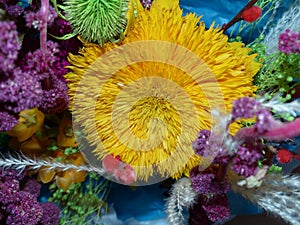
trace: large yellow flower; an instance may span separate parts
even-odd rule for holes
[[[66,75],[71,97],[75,123],[80,123],[90,143],[96,145],[93,153],[100,159],[109,154],[120,157],[121,160],[129,164],[135,169],[138,179],[147,181],[150,177],[156,175],[178,177],[200,163],[200,158],[193,153],[192,144],[200,129],[211,129],[211,110],[217,107],[229,111],[233,100],[246,95],[251,96],[256,89],[252,84],[253,77],[259,69],[260,65],[254,61],[255,55],[248,55],[250,49],[244,47],[243,43],[228,43],[228,37],[218,29],[211,27],[207,29],[197,16],[193,14],[183,16],[177,1],[171,0],[154,1],[150,10],[139,10],[138,15],[131,29],[121,43],[117,44],[110,43],[103,47],[95,44],[85,43],[79,55],[70,55],[71,72]]]

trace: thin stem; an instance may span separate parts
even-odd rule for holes
[[[48,16],[49,4],[49,0],[42,0],[41,9],[40,9],[42,17],[42,22],[43,24],[40,33],[40,46],[43,56],[44,57],[47,51],[47,26]]]
[[[230,22],[226,24],[227,23],[223,24],[223,25],[221,29],[224,32],[237,22],[241,20],[242,20],[242,15],[244,11],[252,7],[258,0],[252,0],[248,2],[238,13]]]

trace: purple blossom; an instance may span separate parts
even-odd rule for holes
[[[2,21],[4,22],[0,22],[0,34],[1,32],[0,39],[0,71],[2,70],[5,74],[9,71],[11,71],[15,67],[14,63],[18,56],[18,51],[20,48],[20,46],[18,42],[18,34],[17,32],[15,23],[12,21]]]
[[[248,141],[243,146],[239,146],[238,149],[236,157],[233,160],[231,169],[242,176],[248,177],[255,174],[258,166],[258,162],[262,157],[262,148],[261,143],[257,140],[252,140],[252,142]]]
[[[220,181],[216,181],[216,175],[212,173],[207,172],[198,170],[198,167],[194,167],[190,172],[190,177],[194,191],[200,194],[221,194],[225,193],[230,190],[231,186],[229,181],[225,178]]]
[[[35,77],[30,75],[29,73],[23,72],[18,68],[15,68],[12,73],[10,77],[6,80],[0,83],[0,102],[2,102],[2,107],[6,110],[16,113],[16,114],[23,110],[33,108],[38,106],[41,104],[42,96],[42,92],[40,83],[36,79]]]
[[[43,217],[41,221],[41,225],[57,225],[59,220],[59,216],[60,212],[59,209],[54,203],[50,202],[44,202],[46,203],[41,203],[41,207],[43,208],[44,214],[43,212]]]
[[[197,139],[194,141],[192,146],[195,151],[195,153],[201,156],[204,154],[205,150],[209,143],[209,138],[211,134],[211,131],[207,130],[201,130],[198,134]]]
[[[278,47],[280,51],[286,54],[293,53],[300,53],[300,32],[291,32],[288,28],[284,33],[280,34],[279,39]]]
[[[21,15],[24,11],[24,9],[18,4],[18,0],[0,0],[0,4],[1,3],[3,4],[4,8],[6,11],[10,16],[17,17]]]
[[[141,3],[144,8],[149,9],[151,7],[152,3],[153,0],[140,0]]]
[[[48,40],[47,45],[47,50],[44,55],[41,49],[38,49],[32,53],[33,52],[29,52],[25,58],[21,61],[21,66],[24,71],[30,72],[32,76],[38,77],[40,81],[44,79],[48,78],[52,75],[55,75],[54,70],[54,65],[57,60],[58,60],[55,54],[59,52],[58,44]]]
[[[42,218],[43,214],[43,210],[41,206],[37,201],[36,197],[33,195],[29,193],[24,191],[21,191],[16,193],[14,197],[15,202],[10,204],[5,207],[6,208],[6,212],[8,215],[6,220],[6,224],[11,225],[29,225],[27,224],[33,225],[37,224]]]
[[[21,190],[27,192],[31,194],[37,198],[40,194],[41,185],[40,183],[35,180],[37,179],[31,178],[26,178],[24,181],[23,179],[22,186]]]
[[[210,220],[214,222],[226,220],[230,215],[230,209],[228,199],[226,195],[224,194],[220,194],[218,195],[208,196],[204,196],[202,200],[202,207],[206,213],[206,214]]]
[[[270,111],[266,109],[261,109],[257,114],[257,120],[254,126],[255,129],[258,134],[262,134],[268,131],[271,127],[273,119],[272,115]]]
[[[255,116],[256,116],[257,112],[262,109],[262,105],[254,99],[247,97],[242,97],[233,102],[233,106],[231,114],[232,114],[232,119],[235,120],[239,118],[251,118]]]
[[[12,128],[18,124],[18,122],[15,116],[11,115],[7,112],[1,112],[0,110],[0,132],[3,132],[11,130]]]
[[[30,28],[32,27],[36,29],[40,30],[43,28],[44,24],[43,19],[43,15],[40,9],[38,12],[35,12],[31,11],[26,13],[25,16],[26,26]],[[51,6],[49,6],[47,21],[47,25],[50,26],[54,21],[57,16],[57,14],[53,7]]]
[[[191,170],[190,177],[194,191],[200,194],[205,194],[210,192],[211,191],[210,188],[213,180],[215,176],[212,174],[205,174],[198,171],[198,167],[196,167]]]
[[[82,46],[82,44],[77,37],[73,37],[65,40],[60,40],[58,41],[56,40],[61,48],[61,49],[66,50],[59,56],[62,58],[67,61],[67,57],[68,53],[71,53],[76,54],[81,46]],[[59,17],[57,17],[54,22],[49,28],[49,33],[50,33],[56,36],[61,37],[67,34],[68,34],[72,33],[72,29],[69,22]],[[60,54],[62,52],[61,50]]]
[[[42,112],[49,114],[58,113],[63,112],[68,107],[69,103],[68,95],[67,92],[68,90],[65,82],[55,77],[51,77],[53,78],[47,80],[47,87],[44,86],[42,104],[39,108]]]

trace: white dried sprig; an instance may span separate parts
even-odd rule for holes
[[[185,224],[185,219],[183,214],[182,214],[184,209],[187,209],[191,207],[194,203],[197,194],[194,191],[191,185],[191,180],[185,177],[177,181],[173,186],[171,190],[170,196],[167,200],[166,208],[167,218],[171,225],[181,225]]]
[[[23,169],[28,168],[34,170],[35,170],[39,169],[43,167],[47,167],[48,170],[59,170],[64,171],[74,169],[72,170],[91,172],[95,172],[101,176],[103,176],[105,172],[105,171],[102,167],[98,168],[91,166],[77,166],[73,164],[67,164],[53,160],[52,161],[48,161],[40,158],[35,158],[37,157],[30,158],[21,153],[17,153],[13,155],[9,153],[5,155],[0,154],[0,167],[5,168],[13,168],[20,171],[25,170]]]
[[[266,210],[268,212],[276,216],[280,216],[282,218],[287,222],[294,225],[300,225],[299,209],[300,211],[300,176],[296,175],[287,176],[268,174],[265,178],[264,182],[260,188],[256,189],[247,189],[238,185],[237,182],[238,178],[235,176],[231,176],[232,186],[233,191],[239,193],[249,200]]]
[[[264,43],[267,47],[267,54],[271,54],[277,52],[278,52],[278,41],[279,35],[285,31],[287,29],[289,29],[293,31],[298,31],[300,28],[300,0],[296,0],[294,4],[292,4],[289,8],[276,23],[276,26],[275,26],[269,30],[268,34],[266,35],[264,39]]]
[[[300,100],[298,100],[298,99],[288,103],[283,103],[278,100],[278,96],[277,96],[268,101],[265,101],[265,99],[261,99],[262,105],[267,108],[273,109],[275,112],[280,113],[288,113],[295,117],[300,114]]]

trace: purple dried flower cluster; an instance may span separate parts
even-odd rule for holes
[[[218,195],[199,195],[195,202],[197,202],[190,208],[189,213],[190,214],[189,221],[189,225],[211,225],[215,223],[216,222],[222,221],[228,218],[230,214],[230,209],[228,200],[226,194],[222,194]]]
[[[42,30],[44,25],[43,20],[43,16],[41,11],[40,10],[36,12],[31,11],[25,14],[25,16],[26,26],[30,28],[32,27],[35,29]],[[57,16],[57,14],[53,7],[51,6],[49,6],[48,16],[47,21],[47,25],[50,26],[52,25],[54,21]]]
[[[226,195],[227,194],[220,194],[218,195],[208,196],[204,196],[202,199],[202,207],[205,211],[208,218],[213,222],[222,221],[228,218],[230,214],[230,209],[228,199]]]
[[[291,32],[288,28],[284,33],[280,34],[279,39],[278,47],[280,51],[286,54],[293,53],[300,53],[300,33],[299,31],[295,32]]]
[[[190,172],[190,177],[193,189],[199,194],[201,194],[216,195],[225,193],[230,190],[230,185],[229,181],[225,178],[224,178],[219,181],[216,179],[217,175],[209,170],[201,171],[198,170],[198,167],[194,167]]]
[[[153,0],[140,0],[141,3],[144,8],[149,9],[150,9],[150,8],[152,4]]]
[[[262,149],[262,145],[260,140],[251,140],[251,143],[250,141],[243,144],[243,146],[239,146],[237,151],[236,156],[232,161],[232,165],[231,167],[233,171],[242,176],[248,177],[252,175],[255,175],[258,167],[258,162],[263,156]]]
[[[262,104],[254,99],[247,97],[243,97],[233,102],[233,108],[231,113],[232,115],[232,122],[240,118],[252,118],[256,116],[257,120],[254,126],[257,132],[261,134],[269,130],[270,126],[271,126],[272,116],[271,112],[263,107]]]
[[[42,95],[41,85],[38,83],[36,78],[28,73],[23,71],[15,64],[17,59],[19,49],[17,28],[13,22],[4,21],[0,23],[1,38],[0,36],[0,46],[0,94],[0,131],[5,131],[10,130],[13,126],[17,124],[17,117],[19,112],[25,109],[36,107],[40,105],[42,100],[41,93]]]
[[[18,56],[18,51],[20,48],[20,46],[18,42],[18,34],[16,28],[16,26],[14,22],[0,21],[0,34],[1,32],[0,39],[0,74],[2,69],[2,75],[6,75],[7,72],[12,71],[14,67],[14,63]]]
[[[193,143],[193,149],[196,151],[194,152],[202,157],[205,151],[205,150],[209,143],[209,138],[211,134],[211,131],[207,130],[201,130],[198,134],[197,138]]]
[[[0,173],[0,224],[17,225],[57,225],[59,217],[59,209],[52,203],[39,203],[37,200],[38,194],[39,196],[41,186],[35,179],[29,178],[25,178],[25,172],[19,172],[15,170],[11,169],[5,169],[1,168]]]
[[[24,10],[18,0],[0,0],[0,5],[1,3],[4,7],[4,8],[9,15],[15,17],[17,17],[23,14]]]
[[[44,55],[40,49],[38,49],[32,53],[31,52],[27,53],[21,62],[16,62],[19,48],[16,27],[13,22],[4,22],[0,22],[0,23],[0,30],[2,34],[0,38],[1,42],[0,47],[0,62],[1,66],[0,71],[1,76],[0,81],[0,100],[1,104],[0,109],[0,131],[7,131],[17,124],[18,113],[23,110],[38,107],[45,113],[52,113],[61,112],[67,108],[69,102],[67,92],[67,87],[63,79],[61,79],[62,75],[68,71],[64,68],[67,63],[59,56],[59,45],[48,40],[48,49]]]

